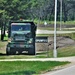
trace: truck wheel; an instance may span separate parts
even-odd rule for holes
[[[28,54],[31,55],[35,55],[35,50],[32,48],[31,47],[28,51]]]
[[[10,54],[15,55],[16,53],[16,51],[12,51],[12,53]]]
[[[6,54],[9,55],[10,55],[10,50],[9,52],[8,48],[6,48]]]
[[[18,51],[18,54],[22,54],[22,51]]]

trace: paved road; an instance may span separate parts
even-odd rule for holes
[[[49,72],[45,74],[40,74],[43,75],[75,75],[75,65],[73,65],[73,66],[65,68],[65,69],[60,70],[53,72]]]
[[[64,58],[55,58],[52,60],[59,61],[69,61],[73,63],[73,64],[63,69],[57,70],[58,71],[48,72],[44,74],[40,74],[43,75],[75,75],[75,57],[64,57],[66,58],[62,57]]]
[[[54,34],[54,31],[44,30],[38,30],[37,29],[36,34]],[[74,33],[75,31],[57,31],[57,34],[61,34],[70,33]]]
[[[51,31],[47,30],[38,30],[37,29],[36,34],[54,34],[54,31],[49,30]],[[61,34],[70,33],[74,33],[75,31],[57,31],[57,34]],[[1,35],[1,31],[0,29],[0,33]],[[7,30],[6,33],[7,35]]]

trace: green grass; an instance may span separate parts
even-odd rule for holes
[[[57,66],[62,66],[67,64],[70,62],[64,62],[50,61],[42,61],[44,62],[40,61],[11,61],[13,62],[7,61],[9,62],[0,62],[0,75],[39,75],[41,73],[47,72],[52,70]]]
[[[64,23],[63,21],[63,24],[70,25],[75,25],[75,21],[67,21]]]
[[[8,36],[7,34],[4,38],[4,40],[8,40]]]
[[[64,57],[75,56],[75,46],[67,46],[69,47],[59,48],[58,51],[58,57]]]
[[[54,21],[48,21],[48,20],[38,22],[40,21],[38,20],[34,20],[34,22],[38,24],[39,22],[40,25],[44,24],[45,21],[49,24],[54,24]],[[64,22],[62,21],[61,23],[67,25],[75,25],[75,21],[68,21]],[[60,24],[60,22],[61,21],[57,21],[57,24]]]
[[[70,45],[72,46],[62,47],[64,48],[59,48],[57,49],[57,53],[58,57],[66,57],[75,56],[75,46]],[[44,57],[49,57],[49,58],[53,57],[53,50],[49,50],[49,52],[39,56],[38,57],[42,58],[44,55]],[[48,55],[49,56],[47,56],[47,55]]]
[[[70,45],[72,46],[62,47],[64,48],[59,48],[57,49],[57,53],[58,57],[68,57],[75,56],[75,45]],[[45,54],[48,54],[49,56],[47,57],[53,57],[53,50],[49,50],[49,52]]]
[[[54,30],[54,28],[48,27],[39,27],[36,29],[45,30]],[[62,28],[62,31],[75,31],[75,29],[66,28]],[[57,31],[60,31],[60,28],[57,28]]]
[[[46,27],[38,27],[37,30],[39,29],[42,30],[54,30],[54,28]]]

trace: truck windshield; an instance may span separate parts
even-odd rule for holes
[[[30,31],[31,29],[30,25],[11,25],[11,31]]]

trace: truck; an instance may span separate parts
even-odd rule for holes
[[[35,45],[36,29],[36,26],[33,21],[9,21],[8,30],[8,43],[6,47],[6,54],[8,55],[12,54],[16,54],[18,51],[19,54],[24,52],[29,54],[30,55],[35,55],[36,54]]]

